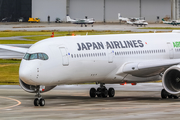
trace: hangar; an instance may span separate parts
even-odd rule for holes
[[[173,19],[179,19],[180,15],[180,10],[179,8],[180,4],[179,0],[0,0],[0,20],[4,17],[11,16],[13,17],[12,21],[13,21],[19,17],[25,17],[27,20],[27,16],[30,17],[36,17],[40,18],[41,22],[45,22],[47,21],[47,17],[50,16],[50,21],[54,21],[57,17],[64,21],[66,20],[66,15],[68,15],[73,18],[85,18],[86,15],[89,18],[93,18],[98,22],[118,22],[118,12],[119,14],[120,12],[123,17],[143,17],[149,22],[155,22],[159,19],[160,21],[163,17],[167,16],[171,17]],[[13,6],[12,8],[12,4],[13,2]]]

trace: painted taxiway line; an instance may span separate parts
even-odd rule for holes
[[[8,99],[9,100],[16,101],[18,103],[16,104],[11,106],[5,107],[0,108],[0,110],[5,109],[9,109],[20,105],[22,103],[20,101],[12,98],[6,97],[4,97],[0,96],[0,98]]]

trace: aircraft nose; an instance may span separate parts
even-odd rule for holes
[[[33,76],[35,73],[32,72],[34,72],[33,69],[32,65],[28,64],[30,65],[25,64],[27,65],[24,64],[21,64],[19,71],[19,78],[24,82],[28,84],[34,84],[36,83],[32,80]]]
[[[26,68],[26,69],[21,67],[19,71],[19,76],[21,80],[28,84],[30,84],[32,82],[31,77],[31,70],[30,70]]]

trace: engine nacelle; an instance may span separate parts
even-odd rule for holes
[[[174,66],[173,66],[167,69],[164,73],[162,80],[163,86],[165,90],[169,93],[174,95],[178,95],[179,97],[180,93],[180,65],[176,65]]]
[[[29,85],[25,83],[20,79],[19,80],[19,81],[21,88],[27,92],[32,93],[36,93],[36,86],[32,85]],[[45,86],[45,88],[42,92],[41,90],[41,93],[46,92],[54,88],[55,87],[57,86]]]

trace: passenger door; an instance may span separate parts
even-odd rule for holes
[[[68,66],[69,64],[68,54],[66,48],[64,47],[59,47],[62,57],[62,65],[64,66]]]
[[[174,52],[173,47],[171,43],[172,42],[167,42],[167,43],[169,50],[169,58],[172,59],[174,58]]]

